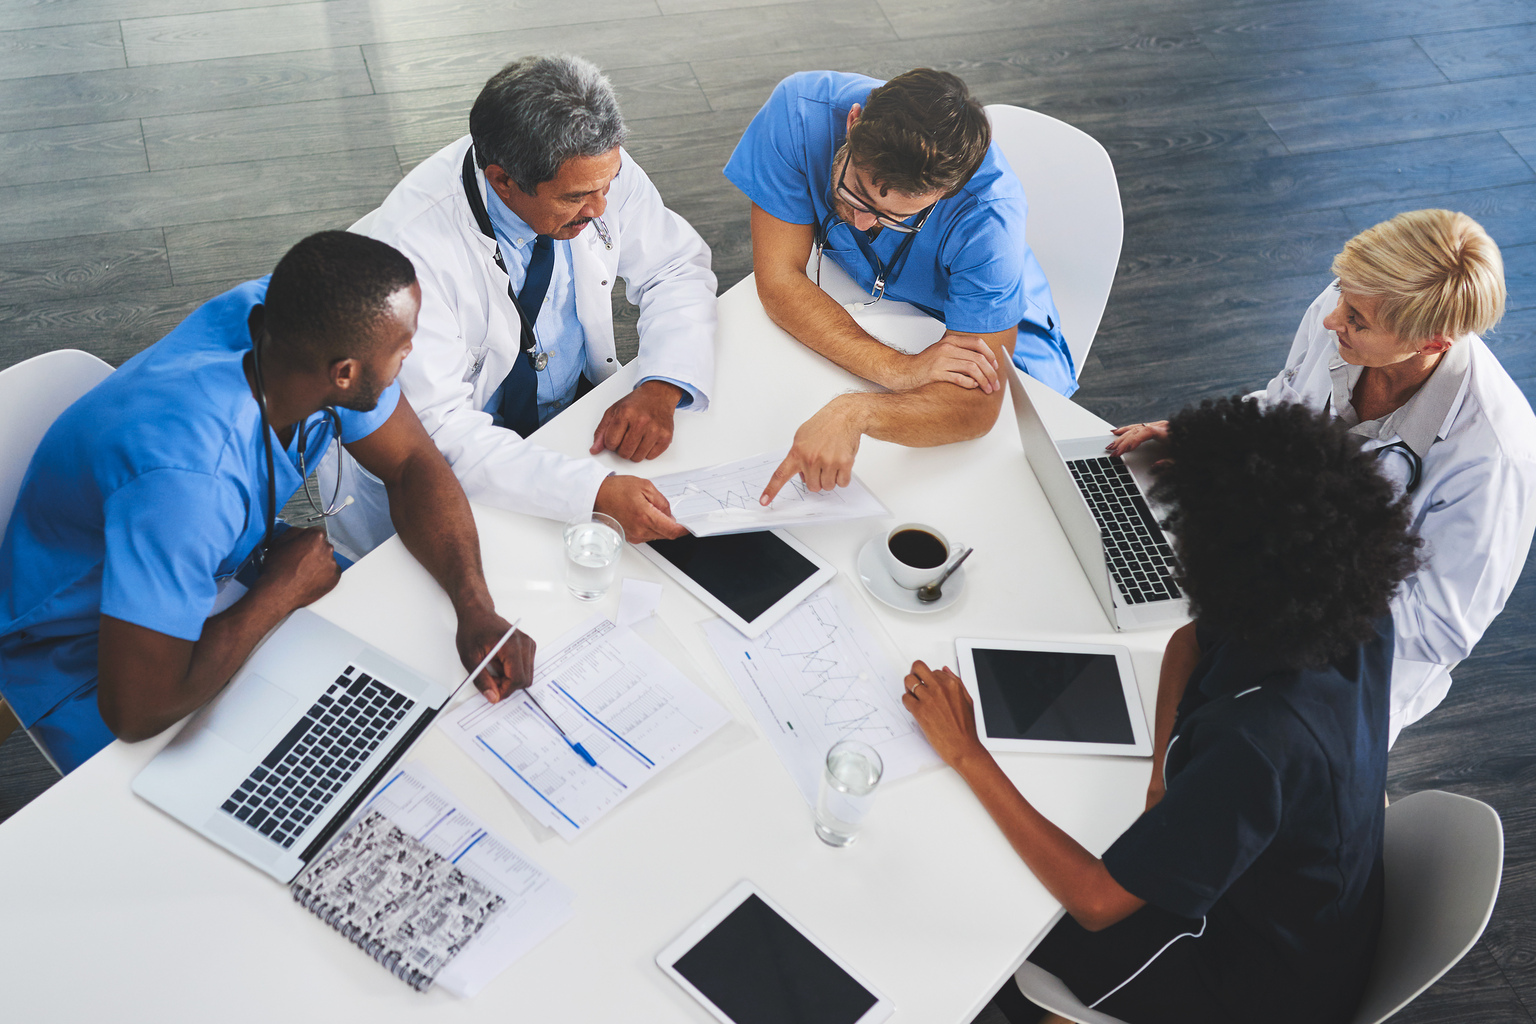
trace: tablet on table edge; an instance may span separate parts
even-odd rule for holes
[[[723,1024],[880,1024],[894,1014],[894,1004],[746,879],[742,880],[656,956],[657,965]],[[776,982],[776,972],[793,969],[797,984],[792,992]],[[775,1001],[783,1012],[773,1012]]]

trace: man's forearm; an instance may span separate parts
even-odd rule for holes
[[[996,421],[1001,405],[1002,391],[990,395],[948,383],[934,382],[909,391],[890,393],[852,393],[833,400],[863,435],[911,447],[936,446],[975,438],[987,433]]]
[[[158,734],[210,700],[224,687],[262,639],[292,610],[274,590],[259,585],[225,611],[206,620],[200,638],[192,644],[105,615],[101,618],[98,705],[104,721],[117,737],[133,743]]]
[[[894,387],[894,375],[902,354],[879,341],[863,330],[845,308],[803,274],[786,272],[771,280],[759,277],[758,291],[765,310],[776,324],[803,344],[847,370],[884,387]]]
[[[449,465],[434,451],[410,460],[395,483],[386,485],[392,521],[406,548],[446,592],[457,610],[490,609],[491,599],[484,578],[477,531],[469,504]]]

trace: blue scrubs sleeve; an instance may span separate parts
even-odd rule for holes
[[[780,220],[794,224],[815,224],[816,218],[806,171],[807,150],[803,123],[796,108],[798,94],[792,77],[780,83],[750,123],[724,169],[724,175],[760,208]]]
[[[1005,202],[988,202],[957,223],[957,229],[947,241],[954,245],[953,252],[946,252],[944,260],[948,274],[947,295],[944,307],[946,329],[966,333],[987,333],[1001,331],[1019,324],[1029,313],[1029,302],[1024,287],[1025,277],[1024,212]]]
[[[374,409],[366,412],[361,412],[338,407],[337,411],[342,430],[342,444],[351,443],[365,438],[388,420],[397,407],[400,396],[399,384],[395,382],[381,392],[379,399]]]
[[[1170,783],[1163,799],[1134,822],[1102,856],[1106,869],[1123,888],[1156,907],[1186,917],[1200,917],[1262,853],[1277,834],[1281,819],[1281,789],[1278,773],[1265,754],[1240,732],[1222,728],[1213,736],[1198,737],[1199,747]]]
[[[231,554],[244,530],[247,512],[244,498],[231,483],[211,475],[179,469],[156,469],[138,476],[114,492],[105,503],[101,613],[184,640],[197,641],[217,593],[216,575],[222,561]]]

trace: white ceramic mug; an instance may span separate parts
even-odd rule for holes
[[[922,523],[905,523],[896,526],[887,533],[879,545],[881,564],[898,585],[909,590],[916,590],[938,579],[965,548],[963,544],[949,541],[937,528]],[[905,531],[916,531],[926,534],[942,548],[942,558],[935,564],[914,565],[905,560],[892,550],[892,540]],[[914,558],[929,541],[914,537],[916,544],[898,544],[905,555],[915,561],[932,562],[933,558]]]

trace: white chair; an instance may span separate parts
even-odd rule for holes
[[[0,372],[0,537],[8,524],[28,465],[45,432],[65,409],[111,373],[112,367],[95,356],[79,350],[58,350],[33,357]],[[39,751],[57,768],[49,752],[38,742]]]
[[[986,106],[995,141],[1023,185],[1028,204],[1026,239],[1048,277],[1064,334],[1079,376],[1103,314],[1115,275],[1123,238],[1123,216],[1115,170],[1104,147],[1081,130],[1042,113],[1009,105],[995,104]]]
[[[1385,890],[1382,929],[1371,976],[1352,1024],[1381,1024],[1434,984],[1470,950],[1488,924],[1501,881],[1504,847],[1502,826],[1496,810],[1481,801],[1443,791],[1424,791],[1407,797],[1387,807],[1384,856]],[[1027,961],[1014,978],[1024,995],[1043,1008],[1080,1024],[1124,1024],[1116,1019],[1085,1007],[1059,979]]]
[[[379,209],[375,208],[364,215],[355,222],[347,229],[349,232],[367,235],[373,224],[377,221],[379,214]]]

